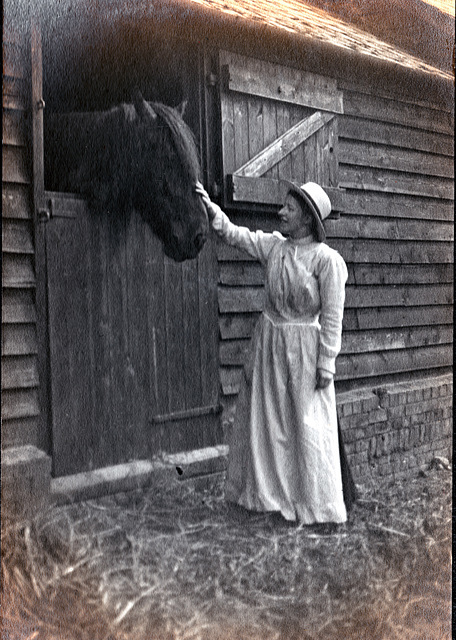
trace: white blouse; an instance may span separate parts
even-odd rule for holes
[[[219,207],[212,222],[213,229],[226,243],[239,248],[258,260],[266,267],[266,299],[264,312],[274,323],[299,324],[305,325],[319,323],[320,327],[319,340],[319,351],[317,367],[335,374],[335,361],[341,347],[342,320],[345,297],[345,285],[348,275],[344,260],[336,251],[324,243],[318,242],[311,236],[299,239],[287,239],[278,232],[270,233],[259,231],[252,232],[248,228],[234,225]]]

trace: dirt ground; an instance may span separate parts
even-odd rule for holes
[[[361,487],[360,497],[347,524],[327,535],[310,527],[291,526],[273,514],[251,514],[224,502],[222,478],[203,491],[187,481],[168,484],[53,509],[25,527],[2,531],[2,636],[3,640],[364,640],[444,640],[451,638],[451,472],[437,463],[405,481]]]

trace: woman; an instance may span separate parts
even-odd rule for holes
[[[206,206],[213,228],[223,241],[246,251],[266,267],[266,296],[265,309],[254,331],[251,354],[244,373],[231,440],[226,487],[226,498],[250,510],[280,512],[286,520],[308,525],[319,523],[342,523],[348,518],[343,493],[334,383],[335,361],[340,349],[347,268],[341,256],[324,243],[326,237],[323,222],[332,209],[329,197],[318,184],[308,182],[300,187],[290,182],[284,206],[279,211],[280,233],[251,232],[248,228],[235,226],[199,184],[197,188]]]

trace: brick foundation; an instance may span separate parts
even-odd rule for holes
[[[363,483],[381,476],[393,479],[407,477],[410,473],[426,466],[436,455],[451,459],[452,445],[452,375],[417,380],[413,382],[388,384],[371,390],[359,390],[338,394],[338,413],[346,450],[356,483]]]

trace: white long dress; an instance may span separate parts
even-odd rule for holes
[[[335,373],[335,358],[340,350],[347,267],[341,256],[327,245],[314,240],[312,235],[298,240],[286,239],[278,233],[251,232],[248,228],[235,226],[220,209],[212,222],[213,229],[226,243],[239,247],[266,266],[266,297],[264,310],[255,328],[250,356],[245,366],[230,443],[226,489],[226,499],[251,510],[280,512],[285,519],[303,523],[344,522],[347,518],[343,496],[338,438],[335,391],[333,382],[324,389],[316,390],[316,367]]]

